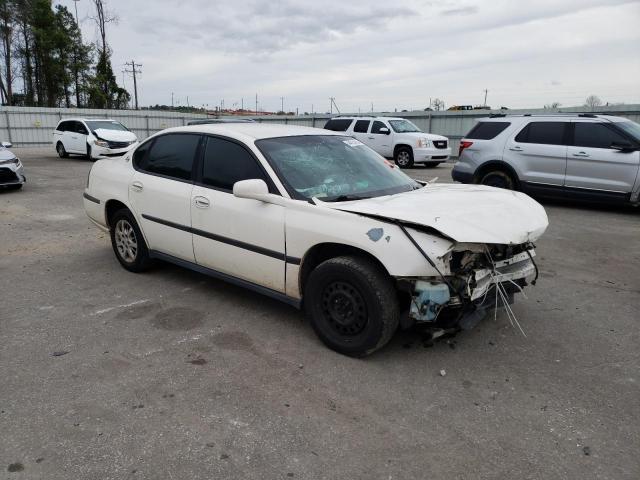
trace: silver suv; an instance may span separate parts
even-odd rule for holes
[[[464,183],[476,183],[525,192],[534,195],[566,198],[571,197],[597,201],[639,204],[640,186],[640,125],[625,118],[600,115],[581,114],[577,115],[518,116],[496,115],[481,119],[460,142],[459,157],[452,171],[452,179]]]

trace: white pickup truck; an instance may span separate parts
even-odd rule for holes
[[[451,153],[448,137],[422,132],[416,125],[406,119],[389,117],[337,117],[329,120],[325,125],[325,129],[334,131],[343,132],[359,140],[386,158],[393,159],[400,168],[410,168],[416,163],[422,163],[430,167],[434,167],[448,159]]]

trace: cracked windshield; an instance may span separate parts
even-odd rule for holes
[[[307,199],[316,197],[325,201],[338,201],[355,200],[393,194],[418,189],[421,185],[404,174],[396,167],[357,140],[342,136],[294,136],[259,140],[256,144],[284,179],[290,192],[298,199]]]

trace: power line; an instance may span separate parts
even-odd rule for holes
[[[136,64],[134,60],[130,62],[125,63],[126,66],[131,67],[131,70],[124,70],[128,73],[131,73],[133,76],[134,86],[135,106],[136,111],[139,109],[138,104],[137,81],[136,74],[143,73],[137,68],[142,66],[142,64]]]

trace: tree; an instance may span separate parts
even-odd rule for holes
[[[1,47],[0,54],[2,57],[2,70],[0,76],[0,95],[3,101],[8,105],[12,105],[13,91],[12,93],[13,81],[12,56],[13,51],[15,24],[15,5],[13,1],[7,0],[0,0],[0,39]]]
[[[595,108],[601,105],[602,105],[602,100],[596,95],[591,95],[587,97],[585,101],[585,105],[593,110]]]
[[[105,0],[93,0],[97,15],[93,18],[98,28],[100,38],[97,46],[98,50],[98,60],[95,70],[95,76],[92,87],[90,89],[90,97],[89,101],[94,108],[116,108],[116,104],[120,102],[123,94],[117,84],[110,60],[111,56],[111,51],[108,45],[106,34],[106,28],[109,23],[117,23],[118,17],[105,10]]]
[[[544,109],[556,109],[560,107],[562,103],[558,102],[551,102],[553,103],[544,105]]]
[[[433,100],[432,105],[435,111],[437,111],[444,110],[445,106],[445,102],[442,100],[438,98],[437,98]]]

